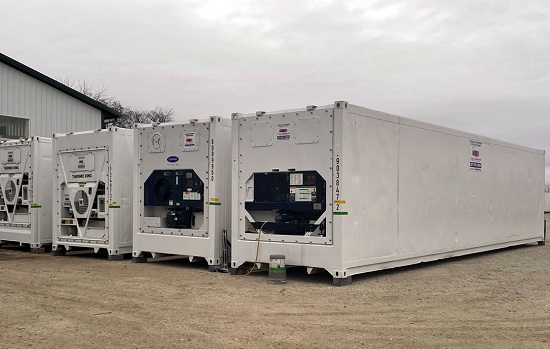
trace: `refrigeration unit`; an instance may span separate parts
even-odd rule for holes
[[[154,258],[169,255],[185,256],[192,260],[206,259],[210,271],[228,268],[230,247],[229,246],[231,175],[231,120],[211,116],[208,120],[200,121],[195,119],[183,124],[169,123],[146,125],[136,125],[134,137],[137,159],[134,170],[135,186],[134,216],[135,220],[133,258],[133,262],[146,262],[149,256]]]
[[[0,242],[14,242],[29,245],[32,252],[43,252],[46,246],[51,244],[52,240],[51,229],[51,219],[52,215],[51,206],[52,160],[52,142],[50,138],[40,137],[33,137],[25,139],[4,141],[0,143]]]
[[[123,260],[123,255],[132,252],[132,185],[133,181],[132,168],[134,159],[133,130],[114,127],[108,129],[99,129],[91,131],[55,134],[53,141],[54,156],[53,241],[52,251],[54,255],[64,255],[66,251],[75,248],[90,248],[97,252],[101,250],[107,250],[109,260]]]
[[[258,265],[269,263],[269,255],[285,255],[287,265],[304,266],[310,272],[325,269],[331,274],[335,285],[350,284],[352,275],[534,242],[544,243],[544,152],[481,136],[420,122],[338,101],[332,105],[277,112],[233,115],[232,274],[244,269],[246,262]]]

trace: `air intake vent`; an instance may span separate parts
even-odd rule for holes
[[[6,184],[5,193],[7,201],[11,202],[15,199],[16,191],[16,186],[13,180],[8,180]]]
[[[75,210],[80,214],[85,214],[88,208],[89,203],[88,196],[86,192],[82,190],[79,190],[76,194],[75,196],[74,203]]]

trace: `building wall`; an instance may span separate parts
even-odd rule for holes
[[[0,115],[20,117],[25,117],[29,119],[29,136],[38,136],[51,137],[53,133],[60,132],[80,131],[101,128],[101,111],[82,102],[7,65],[0,63]]]

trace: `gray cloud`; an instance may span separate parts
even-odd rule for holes
[[[325,104],[341,98],[368,107],[543,149],[550,149],[549,124],[550,98],[550,6],[547,1],[475,1],[461,2],[445,0],[403,1],[255,1],[249,0],[225,1],[201,0],[177,1],[38,1],[22,0],[3,7],[3,20],[0,24],[0,40],[4,53],[51,76],[84,79],[93,85],[108,87],[109,93],[126,104],[145,109],[157,105],[174,107],[178,119],[216,115],[226,116],[235,111],[246,112],[292,108],[313,104]]]

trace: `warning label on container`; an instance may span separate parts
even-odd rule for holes
[[[481,171],[482,169],[482,142],[474,140],[470,140],[469,159],[469,169],[472,170],[477,171]]]
[[[201,198],[201,194],[198,192],[183,192],[183,200],[200,200]]]
[[[195,147],[196,143],[196,133],[194,132],[189,132],[184,134],[184,147]]]
[[[290,173],[290,185],[293,186],[299,185],[303,185],[303,173]]]
[[[278,124],[278,129],[277,140],[289,140],[290,138],[290,130],[289,128],[290,124]]]
[[[77,165],[79,169],[85,169],[86,167],[86,160],[85,162],[86,158],[83,156],[78,156],[77,159],[78,159],[78,163]]]
[[[301,202],[308,202],[315,201],[317,197],[316,196],[316,188],[315,186],[311,186],[297,187],[291,186],[290,189],[290,201]]]

